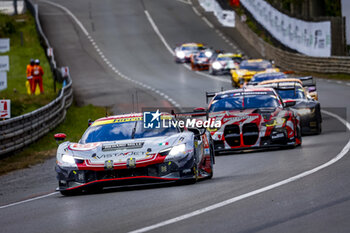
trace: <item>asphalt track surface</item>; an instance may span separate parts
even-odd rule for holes
[[[194,185],[166,185],[137,188],[119,188],[107,190],[101,193],[68,197],[53,192],[57,184],[53,168],[55,163],[53,159],[29,169],[11,173],[0,178],[0,232],[127,232],[141,229],[174,218],[174,223],[154,228],[152,232],[324,232],[349,232],[350,226],[350,188],[349,153],[344,149],[344,157],[335,163],[307,176],[227,204],[207,212],[203,208],[251,193],[323,165],[338,155],[349,141],[350,135],[344,124],[332,116],[325,114],[322,135],[304,137],[302,147],[290,150],[280,150],[223,155],[216,158],[215,170],[213,179],[200,182]],[[211,15],[205,14],[198,7],[199,16],[186,1],[164,0],[149,0],[141,1],[119,0],[81,1],[54,1],[69,9],[82,24],[105,58],[100,55],[91,41],[73,19],[57,6],[40,2],[40,17],[60,65],[69,65],[72,74],[76,98],[83,104],[89,103],[111,106],[114,112],[132,111],[143,106],[163,107],[177,104],[183,107],[205,106],[204,90],[230,89],[230,82],[210,78],[191,71],[182,65],[175,64],[170,53],[150,23],[146,10],[166,42],[172,47],[179,43],[189,41],[199,41],[225,51],[236,51],[216,30],[218,24]],[[329,81],[318,79],[320,101],[324,109],[345,119],[349,112],[349,83]],[[254,52],[245,44],[234,29],[229,30],[218,27],[224,36],[247,55],[254,56]],[[200,210],[204,213],[181,220],[181,216]],[[138,104],[131,105],[132,93],[139,96]],[[212,29],[202,17],[206,17],[213,24]],[[118,70],[121,76],[113,70]]]

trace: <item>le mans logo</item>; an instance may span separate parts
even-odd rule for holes
[[[161,112],[160,114],[158,109],[156,112],[144,112],[144,117],[143,115],[144,123],[144,128],[160,128],[161,124]]]

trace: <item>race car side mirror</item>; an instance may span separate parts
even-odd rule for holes
[[[93,121],[90,119],[88,119],[88,127],[92,125],[94,121]]]
[[[54,137],[57,143],[65,140],[66,138],[66,134],[62,133],[58,133],[54,135]]]
[[[287,101],[289,102],[284,102],[284,107],[291,107],[295,105],[296,103],[296,101]]]
[[[187,130],[194,133],[194,135],[195,139],[200,140],[200,136],[202,136],[206,131],[206,129],[204,128],[202,129],[202,133],[200,129],[196,128],[189,127],[188,129],[187,127]]]

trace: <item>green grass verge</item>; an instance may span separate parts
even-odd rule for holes
[[[53,86],[54,84],[53,77],[49,63],[45,55],[45,52],[41,46],[39,40],[35,26],[34,18],[29,13],[15,16],[0,15],[0,37],[5,38],[10,38],[10,51],[2,55],[9,55],[10,69],[7,75],[8,79],[8,88],[0,92],[0,99],[11,99],[11,117],[18,116],[32,111],[47,104],[55,98],[57,94],[54,91]],[[37,96],[31,96],[27,94],[25,85],[26,79],[26,67],[29,62],[30,58],[39,59],[44,71],[43,81],[45,94]],[[59,91],[60,85],[57,88]]]
[[[53,136],[57,133],[67,133],[67,141],[77,142],[81,137],[88,125],[88,119],[94,120],[105,116],[105,108],[101,107],[96,107],[91,105],[80,107],[78,107],[74,104],[68,109],[65,121],[58,126],[36,142],[32,144],[26,148],[22,151],[4,159],[0,160],[0,175],[2,175],[12,171],[29,167],[38,163],[44,162],[47,159],[56,155],[57,144],[56,143]]]

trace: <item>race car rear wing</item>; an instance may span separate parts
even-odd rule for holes
[[[316,83],[312,76],[306,76],[304,77],[297,77],[298,79],[302,81],[303,85],[303,86],[307,87],[308,86],[316,86]]]
[[[305,77],[298,77],[298,80],[299,78],[302,82],[302,85],[305,87],[307,87],[309,92],[315,92],[316,90],[316,82],[312,76],[307,76]]]

